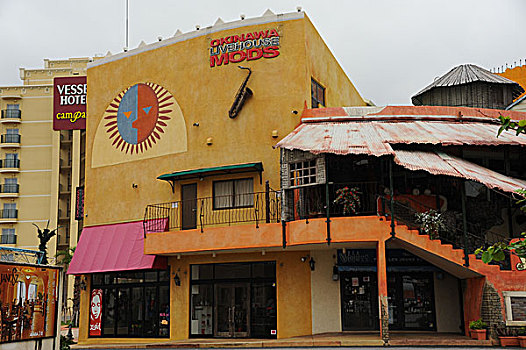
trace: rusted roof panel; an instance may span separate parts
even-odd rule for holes
[[[526,188],[526,181],[521,180],[506,176],[468,161],[447,154],[443,152],[409,151],[404,150],[395,150],[394,161],[398,164],[413,171],[418,170],[426,171],[434,175],[444,175],[463,178],[475,181],[481,183],[489,188],[495,189],[499,189],[503,191],[513,193],[518,189],[522,189]]]
[[[473,122],[468,123],[437,121],[423,121],[404,121],[396,122],[388,121],[303,123],[278,143],[277,147],[307,151],[313,153],[356,154],[362,154],[378,156],[394,154],[391,145],[400,144],[419,144],[442,145],[519,145],[526,146],[526,135],[517,136],[512,132],[503,133],[497,139],[498,124],[480,123]]]

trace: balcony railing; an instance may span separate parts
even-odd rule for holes
[[[17,236],[15,235],[0,235],[0,244],[16,244],[17,242]]]
[[[0,185],[0,193],[19,193],[19,184],[2,184],[4,185]]]
[[[3,209],[0,211],[1,215],[1,218],[4,219],[13,219],[18,218],[18,210],[16,209]]]
[[[260,223],[279,223],[281,219],[281,192],[272,190],[233,196],[219,196],[149,205],[145,208],[144,225],[145,233],[185,229],[195,229],[199,227],[202,232],[205,227],[248,223],[254,223],[257,228]]]
[[[0,168],[19,168],[20,166],[20,160],[18,159],[0,159]]]
[[[21,110],[15,109],[6,109],[1,111],[1,118],[21,118]]]
[[[377,207],[376,201],[379,185],[377,182],[352,182],[350,183],[329,183],[328,188],[326,184],[301,187],[285,190],[286,203],[285,210],[285,216],[288,221],[305,219],[323,217],[327,217],[327,204],[329,207],[329,215],[332,217],[366,215],[376,215]],[[343,205],[335,202],[337,190],[344,188],[356,189],[360,202],[354,213],[345,213]]]
[[[17,134],[2,134],[0,139],[1,143],[20,143],[21,137],[21,135]]]

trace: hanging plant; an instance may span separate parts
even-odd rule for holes
[[[441,230],[445,230],[446,228],[442,216],[443,215],[432,209],[428,211],[423,213],[415,213],[416,218],[416,222],[420,224],[420,227],[424,233],[428,235],[431,239],[435,239],[439,238],[439,234]]]
[[[336,198],[333,203],[339,204],[343,206],[343,214],[356,214],[359,206],[360,206],[359,189],[355,187],[355,188],[344,187],[336,191]]]

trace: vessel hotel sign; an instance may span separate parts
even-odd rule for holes
[[[276,29],[269,29],[265,30],[246,33],[239,35],[234,35],[211,40],[209,49],[210,57],[210,67],[225,65],[231,63],[239,63],[243,61],[250,61],[257,60],[261,58],[273,58],[279,56],[280,37]]]
[[[75,77],[60,77],[54,78],[53,107],[53,130],[61,130],[86,129],[86,95],[87,89],[86,76],[77,76]]]

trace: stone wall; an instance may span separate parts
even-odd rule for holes
[[[487,281],[484,286],[482,299],[481,312],[481,317],[483,321],[487,323],[489,330],[489,336],[492,338],[497,338],[495,327],[503,327],[505,324],[503,316],[502,307],[502,303],[501,298],[499,294],[495,288],[490,284]]]

